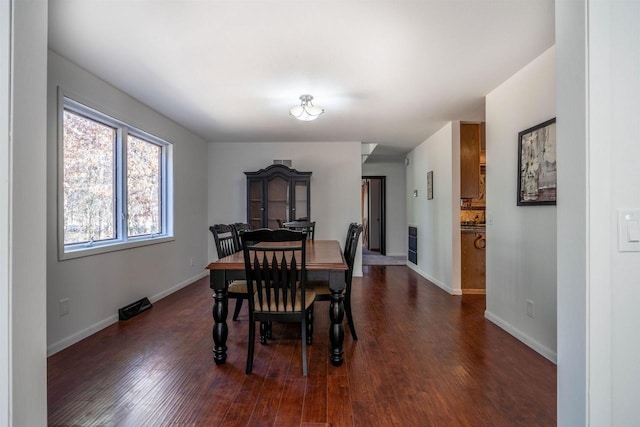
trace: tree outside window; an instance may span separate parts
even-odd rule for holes
[[[116,201],[114,180],[116,137],[116,129],[66,110],[64,114],[63,138],[64,170],[63,188],[64,194],[64,244],[82,243],[112,239],[116,238],[115,217]]]
[[[84,251],[90,254],[120,249],[121,245],[138,245],[164,238],[170,238],[171,224],[169,214],[170,210],[168,196],[171,190],[167,170],[170,160],[170,144],[68,98],[64,97],[61,125],[62,170],[59,185],[62,209],[58,211],[63,217],[60,222],[62,239],[61,254],[71,253],[71,257],[84,256],[78,252]]]

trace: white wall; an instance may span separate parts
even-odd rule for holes
[[[518,132],[555,117],[555,48],[551,48],[486,96],[487,217],[493,219],[492,224],[487,224],[486,276],[487,296],[486,317],[506,330],[551,360],[556,361],[556,206],[532,206],[520,207],[516,205],[518,166],[517,160]],[[534,308],[534,318],[527,316],[527,300],[532,301]]]
[[[371,163],[365,162],[362,166],[362,176],[386,176],[386,255],[391,256],[407,256],[408,232],[406,218],[406,209],[407,205],[406,200],[407,189],[406,182],[406,168],[404,163]]]
[[[10,331],[11,319],[10,287],[11,283],[9,274],[10,268],[10,242],[9,231],[11,226],[9,212],[5,207],[10,206],[10,162],[9,157],[11,140],[10,139],[10,108],[9,89],[11,85],[10,75],[11,61],[11,40],[12,36],[11,19],[11,2],[0,2],[0,99],[8,101],[0,103],[0,206],[4,207],[0,211],[0,422],[1,426],[10,425],[10,399],[12,387],[10,382],[11,374],[10,356],[11,348],[11,335]]]
[[[640,323],[640,313],[637,306],[640,301],[640,278],[638,267],[640,263],[640,253],[620,253],[618,249],[616,209],[631,207],[640,210],[640,143],[636,125],[640,116],[640,50],[638,44],[640,37],[640,2],[612,2],[603,5],[596,3],[591,7],[590,24],[592,39],[590,60],[599,65],[597,73],[594,63],[590,67],[590,105],[594,112],[590,139],[592,153],[610,149],[608,173],[610,177],[608,188],[592,187],[590,200],[594,208],[599,203],[596,197],[607,195],[611,198],[611,205],[603,210],[599,217],[606,221],[591,222],[592,237],[598,230],[605,230],[611,262],[610,269],[603,270],[610,276],[611,286],[593,276],[590,311],[592,316],[591,325],[600,323],[600,316],[612,319],[610,333],[601,334],[592,327],[590,355],[592,360],[597,360],[596,347],[600,348],[613,337],[611,348],[611,425],[629,425],[640,421],[640,406],[637,401],[640,394],[640,368],[638,361],[640,346],[637,327]],[[598,295],[606,292],[615,309],[611,311],[608,305],[604,310],[594,311]],[[597,183],[599,165],[603,158],[599,156],[591,156],[590,173],[590,182]],[[596,118],[608,115],[608,119],[600,123]],[[612,108],[606,109],[608,100]],[[608,135],[609,139],[599,138]]]
[[[637,125],[640,114],[640,51],[637,46],[640,35],[640,6],[639,2],[591,1],[581,3],[561,1],[556,4],[558,35],[558,115],[564,117],[558,128],[558,135],[567,141],[561,152],[569,166],[559,181],[571,198],[572,205],[559,206],[558,256],[559,260],[558,291],[559,328],[558,421],[559,426],[580,425],[603,425],[622,426],[637,425],[640,418],[640,368],[637,363],[640,344],[638,337],[640,289],[640,252],[618,252],[617,209],[640,209],[640,148]]]
[[[4,68],[0,82],[5,90],[11,88],[11,96],[2,97],[2,102],[11,110],[10,127],[12,131],[8,138],[3,134],[2,149],[9,148],[10,182],[4,182],[2,191],[9,190],[8,206],[4,204],[6,198],[2,198],[3,213],[0,217],[0,226],[9,232],[8,240],[2,239],[1,244],[9,244],[1,252],[9,256],[9,271],[1,271],[3,278],[8,276],[10,304],[8,312],[10,316],[8,382],[0,381],[2,387],[10,388],[1,394],[10,400],[2,408],[9,408],[10,413],[3,412],[0,416],[0,425],[31,426],[46,425],[47,415],[46,382],[46,306],[45,302],[46,284],[45,208],[46,130],[47,1],[11,1],[12,24],[11,31],[12,56],[10,60],[4,54],[0,62]],[[9,65],[13,80],[7,80],[6,69]],[[0,378],[6,379],[4,371]],[[4,262],[0,270],[4,270]]]
[[[47,338],[50,353],[57,351],[116,321],[118,308],[144,297],[149,297],[153,302],[207,274],[204,269],[207,263],[207,143],[198,137],[53,52],[49,52],[47,179]],[[173,144],[174,208],[174,241],[69,260],[59,262],[57,257],[56,134],[56,86],[61,86],[97,106],[103,112],[152,134]],[[69,316],[58,317],[58,300],[69,297]],[[189,265],[192,257],[195,265]]]
[[[450,122],[407,155],[409,162],[406,170],[407,225],[414,225],[418,228],[417,249],[418,265],[407,262],[407,265],[429,280],[451,294],[461,294],[460,271],[460,237],[459,220],[454,222],[454,218],[459,218],[459,122]],[[426,181],[426,173],[433,170],[433,200],[427,200]],[[418,190],[418,197],[413,196],[413,190]]]
[[[589,267],[587,258],[588,220],[587,176],[588,172],[587,135],[587,57],[588,51],[586,14],[588,1],[556,0],[557,94],[557,142],[558,182],[557,228],[557,293],[558,349],[557,392],[558,426],[563,427],[589,425],[587,401],[589,392],[587,382],[588,351],[587,346],[587,303],[588,299],[587,280]],[[604,387],[605,398],[601,404],[610,407],[610,387]],[[603,371],[610,371],[608,362],[604,361]],[[592,425],[611,425],[608,421]],[[600,178],[607,179],[609,174],[603,174]],[[603,305],[607,305],[607,300],[602,300]],[[607,349],[610,343],[604,345]],[[608,207],[609,203],[602,204]]]
[[[315,239],[338,239],[343,246],[349,223],[360,221],[361,151],[360,142],[318,143],[264,143],[210,143],[208,156],[209,170],[209,181],[208,192],[209,198],[208,219],[209,225],[220,223],[246,222],[246,178],[245,171],[256,171],[272,164],[274,159],[292,159],[292,167],[300,171],[311,171],[311,219],[316,221]],[[209,235],[209,260],[217,259],[213,238]],[[353,275],[361,275],[361,252],[359,249]]]
[[[597,197],[609,195],[612,204],[598,216],[606,221],[591,222],[591,235],[604,228],[607,239],[611,263],[610,269],[603,269],[609,274],[611,286],[593,276],[591,283],[592,294],[590,299],[591,325],[598,326],[601,316],[611,318],[611,331],[601,335],[597,329],[592,328],[590,348],[591,360],[598,360],[594,349],[605,345],[612,337],[611,354],[611,425],[629,425],[640,421],[640,406],[637,401],[640,394],[640,368],[638,361],[640,346],[637,327],[640,323],[640,313],[637,306],[640,301],[640,278],[638,267],[640,263],[640,253],[620,253],[618,249],[616,210],[624,208],[640,209],[640,143],[636,125],[640,116],[640,50],[638,44],[640,37],[640,2],[617,2],[611,1],[603,6],[595,2],[591,8],[590,23],[592,39],[590,60],[599,65],[598,70],[606,70],[597,74],[593,63],[590,67],[590,105],[594,112],[590,139],[592,152],[610,151],[608,172],[610,177],[608,188],[591,187],[590,201],[594,207],[599,203]],[[603,158],[597,155],[591,157],[589,181],[596,183],[599,175],[599,165]],[[594,311],[598,295],[606,292],[615,309],[611,311],[607,305],[604,310]],[[601,123],[595,118],[604,116],[609,118]],[[612,108],[606,109],[608,100]],[[599,138],[608,135],[609,139]]]

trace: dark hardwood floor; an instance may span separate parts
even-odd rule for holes
[[[212,355],[212,296],[207,277],[155,303],[153,308],[130,320],[113,325],[48,358],[48,419],[51,426],[162,426],[166,425],[223,426],[551,426],[556,424],[556,366],[484,318],[484,296],[470,295],[452,297],[404,266],[368,266],[363,278],[354,278],[352,295],[358,342],[345,330],[345,365],[336,368],[328,362],[328,303],[316,303],[314,343],[309,349],[309,376],[302,377],[297,325],[273,325],[274,338],[266,347],[257,343],[252,375],[245,375],[247,328],[246,306],[236,322],[229,321],[228,357],[226,365],[215,366]]]

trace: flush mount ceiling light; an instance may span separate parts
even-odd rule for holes
[[[300,96],[301,104],[290,109],[290,114],[297,119],[303,121],[311,121],[317,119],[323,112],[324,114],[324,109],[319,107],[314,106],[312,102],[313,96],[306,94]]]

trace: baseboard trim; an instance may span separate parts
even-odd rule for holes
[[[448,286],[444,283],[439,280],[432,277],[424,272],[420,269],[414,264],[410,262],[407,262],[407,266],[423,277],[451,295],[461,295],[462,293],[460,289],[455,290]]]
[[[149,298],[152,303],[153,303],[181,289],[203,278],[204,277],[208,276],[209,272],[203,272],[176,285],[172,287],[160,292]]]
[[[407,253],[403,252],[399,252],[401,253],[389,253],[385,254],[385,256],[396,257],[407,257]]]
[[[486,295],[486,289],[461,289],[463,295],[467,294],[470,295],[476,294],[474,295]]]
[[[52,355],[78,342],[115,323],[118,322],[118,314],[116,313],[107,318],[93,324],[86,328],[56,342],[47,347],[47,357]],[[151,302],[155,302],[207,276],[209,272],[203,272],[172,287],[160,292],[149,298]]]
[[[107,327],[119,321],[117,313],[69,336],[47,347],[47,356],[50,356],[70,346]]]
[[[543,345],[507,322],[485,309],[485,318],[490,321],[534,350],[553,363],[557,365],[557,352],[554,351]]]

